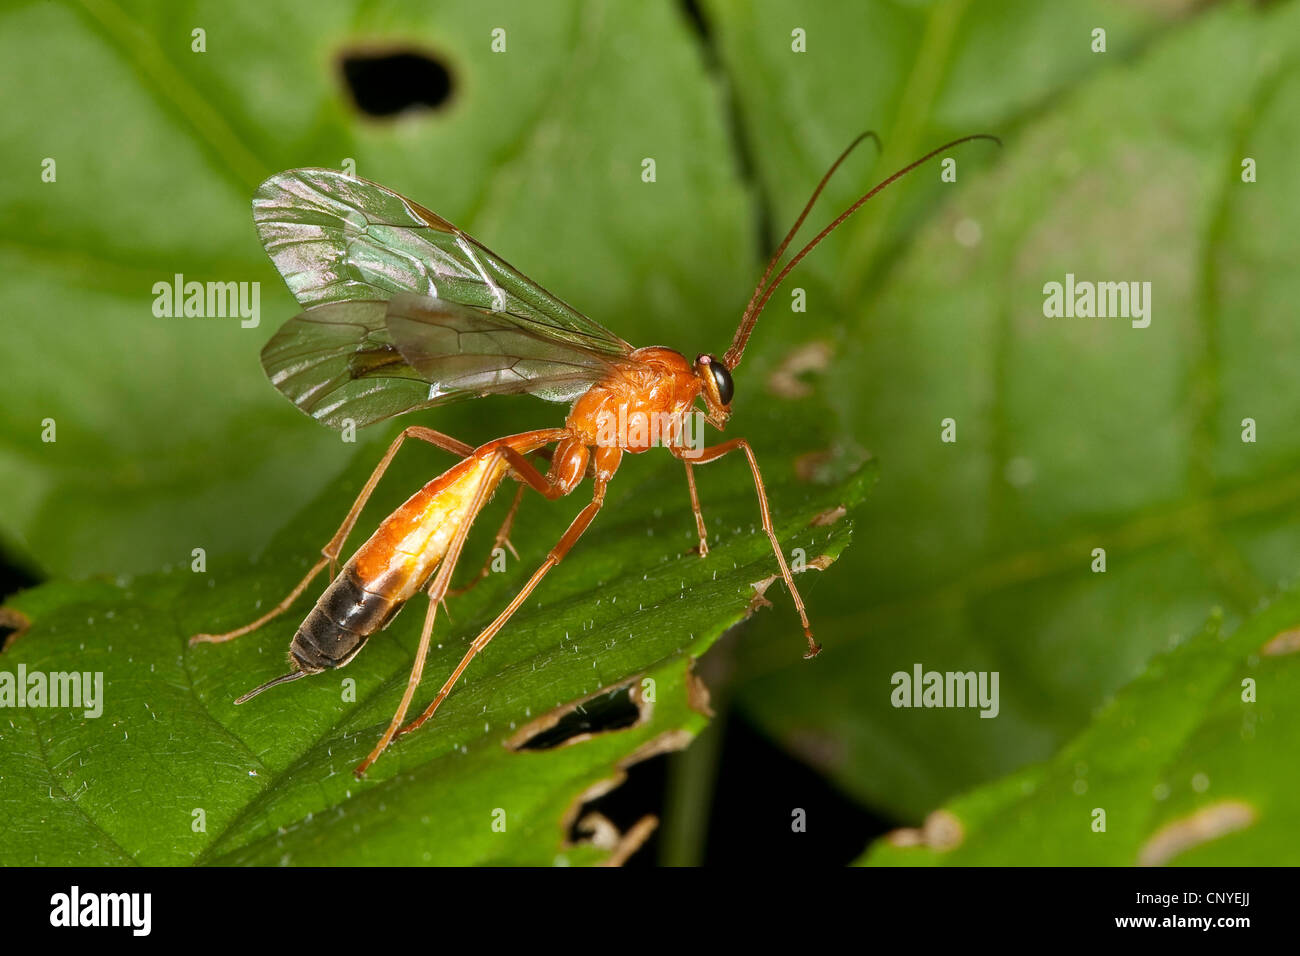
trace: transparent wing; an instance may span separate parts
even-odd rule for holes
[[[274,386],[300,409],[331,428],[342,429],[349,420],[359,427],[409,411],[429,407],[438,403],[429,397],[429,386],[403,359],[388,333],[385,322],[387,302],[358,300],[315,305],[286,322],[267,343],[261,353],[263,368]]]
[[[341,430],[349,420],[359,427],[405,412],[491,394],[529,393],[550,401],[568,402],[617,369],[618,358],[523,329],[509,316],[406,293],[387,301],[361,300],[316,304],[286,323],[262,350],[263,367],[273,384],[300,409],[330,427]]]
[[[299,302],[305,306],[331,302],[383,300],[405,291],[470,308],[500,313],[520,329],[597,352],[624,356],[633,350],[628,343],[541,288],[482,245],[434,213],[384,187],[328,169],[298,169],[279,173],[262,184],[253,201],[253,216],[264,247]]]
[[[522,328],[506,314],[473,309],[427,297],[403,293],[389,302],[386,320],[391,339],[407,364],[430,386],[430,397],[527,393],[555,402],[571,402],[597,381],[616,373],[617,358]]]

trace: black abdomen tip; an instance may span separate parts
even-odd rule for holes
[[[322,595],[295,635],[290,648],[290,655],[304,672],[313,673],[344,666],[356,655],[370,635],[383,627],[394,608],[393,602],[382,595],[367,591],[361,585],[351,567],[346,567]]]

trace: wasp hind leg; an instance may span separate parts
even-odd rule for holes
[[[442,702],[450,693],[474,657],[482,651],[513,615],[551,569],[560,563],[598,514],[604,503],[607,479],[597,478],[592,500],[574,519],[565,533],[551,551],[543,563],[505,609],[474,640],[459,664],[445,682],[433,701],[421,715],[398,732],[398,737],[417,729],[431,718]]]
[[[421,680],[439,604],[444,602],[449,590],[451,577],[459,560],[473,519],[484,506],[494,487],[491,482],[484,481],[479,485],[472,500],[461,516],[455,532],[432,582],[427,589],[429,602],[421,634],[403,696],[388,726],[372,750],[354,770],[354,774],[359,780],[388,746],[400,728]]]
[[[320,572],[328,565],[332,576],[337,572],[338,559],[344,544],[366,503],[400,447],[407,438],[415,438],[436,446],[463,458],[467,457],[474,451],[470,446],[448,435],[420,426],[412,426],[403,430],[390,445],[359,494],[338,530],[322,550],[322,556],[284,599],[268,612],[250,623],[234,630],[219,634],[197,633],[188,640],[191,647],[201,643],[222,643],[255,631],[287,610],[301,595]]]
[[[450,581],[458,563],[473,519],[482,509],[495,487],[488,482],[481,483],[472,500],[465,509],[446,553],[427,591],[429,604],[413,664],[403,696],[388,726],[373,749],[353,772],[360,779],[396,737],[418,726],[429,718],[473,657],[501,627],[549,568],[559,561],[598,511],[604,496],[604,481],[598,483],[597,500],[580,514],[542,568],[518,596],[507,611],[476,640],[450,681],[446,684],[433,704],[409,727],[402,726],[423,674],[438,606],[450,592]],[[551,500],[565,495],[566,490],[537,471],[521,453],[508,446],[500,446],[493,453],[497,460],[505,460],[520,481]],[[566,436],[557,431],[552,441]]]
[[[493,544],[485,561],[475,576],[459,587],[448,589],[447,596],[454,597],[467,593],[489,574],[498,549],[506,547],[517,561],[520,556],[508,538],[517,512],[527,487],[525,484],[520,483],[508,512],[494,539]]]

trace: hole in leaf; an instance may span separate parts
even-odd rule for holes
[[[411,112],[430,111],[441,107],[451,98],[454,86],[452,75],[447,66],[432,54],[411,49],[389,49],[344,52],[339,59],[342,77],[358,110],[367,115],[378,118],[388,118]]]
[[[546,750],[587,739],[598,734],[631,728],[641,723],[649,714],[650,704],[643,700],[637,690],[638,684],[633,680],[611,689],[564,706],[524,726],[506,742],[506,746],[515,751],[530,750]]]
[[[562,818],[561,825],[566,835],[566,846],[589,845],[608,851],[605,864],[623,866],[631,859],[636,863],[652,862],[657,855],[658,816],[646,804],[653,800],[652,794],[663,794],[665,779],[666,755],[689,745],[692,736],[683,730],[669,730],[645,742],[620,762],[614,775],[598,781],[576,797]]]

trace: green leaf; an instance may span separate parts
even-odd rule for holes
[[[1226,5],[1154,38],[1114,5],[968,4],[872,7],[860,31],[847,28],[836,12],[800,11],[811,45],[804,58],[789,53],[790,16],[741,22],[738,6],[719,4],[718,34],[746,103],[756,160],[774,197],[832,157],[851,108],[905,151],[875,165],[872,178],[953,135],[988,130],[1006,139],[1000,154],[974,143],[958,152],[958,183],[946,190],[933,167],[899,184],[891,206],[869,205],[833,254],[820,250],[797,284],[808,287],[809,319],[792,336],[822,335],[838,343],[820,391],[838,413],[838,428],[877,457],[882,482],[859,519],[871,542],[847,559],[857,586],[830,594],[818,611],[835,672],[816,676],[787,665],[762,622],[739,677],[738,705],[763,727],[863,801],[910,821],[957,793],[1050,755],[1084,725],[1093,707],[1139,673],[1172,636],[1192,632],[1215,603],[1233,620],[1295,572],[1300,516],[1300,394],[1293,366],[1300,339],[1292,305],[1300,295],[1299,187],[1288,171],[1300,128],[1293,102],[1300,83],[1300,7]],[[972,721],[964,711],[898,711],[889,705],[889,675],[918,663],[935,670],[999,670],[1004,705],[997,720]],[[1121,319],[1045,319],[1042,286],[1071,272],[1081,279],[1151,281],[1154,313],[1150,327],[1137,330]],[[928,70],[927,95],[867,89],[899,110],[836,95],[872,59],[846,53],[875,31],[898,49],[880,70],[892,78]],[[1004,65],[1034,58],[1051,65],[1036,84]],[[1274,175],[1243,183],[1240,160],[1248,155]],[[1088,51],[1089,29],[1109,27],[1109,53]],[[959,424],[956,444],[939,441],[946,417]],[[978,227],[974,246],[957,241],[958,225]],[[1095,547],[1107,550],[1107,572],[1091,572]],[[1246,418],[1258,422],[1258,442],[1241,441]],[[1016,28],[1009,22],[1028,7],[1044,11]],[[860,186],[849,181],[832,209]]]
[[[1300,594],[1291,589],[1228,636],[1219,617],[1212,618],[1204,630],[1151,662],[1146,671],[1103,709],[1086,729],[1049,761],[967,794],[932,816],[921,831],[902,831],[874,843],[861,862],[879,865],[1120,865],[1172,863],[1203,866],[1294,865],[1300,860],[1300,813],[1293,798],[1300,776],[1291,760],[1278,758],[1300,748]]]
[[[345,669],[276,689],[237,708],[233,698],[284,670],[286,645],[309,603],[233,643],[186,649],[188,635],[243,624],[286,594],[314,558],[309,543],[321,543],[370,469],[353,469],[348,483],[306,510],[259,561],[212,561],[206,574],[184,568],[139,577],[43,585],[9,602],[33,624],[0,658],[6,673],[100,672],[103,676],[102,716],[86,717],[82,708],[4,709],[1,719],[0,864],[184,863],[420,864],[595,862],[607,854],[596,846],[564,844],[583,795],[620,775],[622,766],[656,752],[683,747],[705,722],[687,687],[687,669],[721,632],[745,616],[757,584],[766,585],[777,568],[758,522],[751,478],[740,460],[699,471],[701,492],[715,545],[704,560],[689,552],[697,537],[681,470],[673,461],[641,469],[635,459],[620,473],[598,522],[475,662],[430,724],[390,747],[360,784],[350,771],[372,747],[401,697],[425,612],[420,598]],[[450,603],[438,622],[416,707],[422,709],[475,636],[509,600],[576,510],[575,502],[548,503],[529,496],[514,537],[524,558]],[[820,568],[837,558],[852,534],[849,518],[815,524],[817,516],[861,502],[870,470],[833,487],[803,483],[778,459],[767,476],[782,542]],[[652,679],[654,696],[634,725],[551,749],[519,751],[503,746],[530,721],[626,683],[641,688]],[[506,502],[500,500],[474,531],[461,580],[483,555]],[[788,654],[798,659],[804,647],[797,620],[778,582],[768,594],[786,626]],[[800,586],[815,595],[818,572],[810,568]],[[355,703],[346,698],[346,681],[355,681]]]

